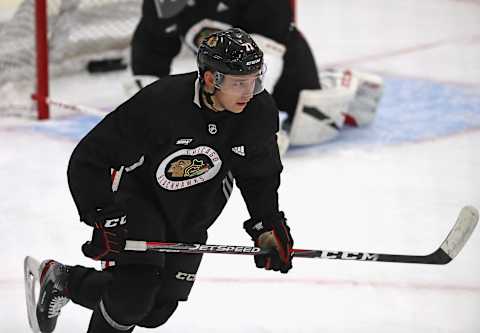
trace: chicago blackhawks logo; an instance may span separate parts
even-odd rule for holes
[[[161,187],[170,190],[178,190],[193,186],[207,181],[215,177],[221,167],[222,162],[217,152],[213,149],[207,146],[200,146],[193,149],[182,149],[175,152],[166,157],[161,163],[158,168],[156,174],[157,181]]]
[[[206,40],[206,44],[210,47],[215,47],[217,45],[218,41],[218,37],[216,36],[212,36]]]

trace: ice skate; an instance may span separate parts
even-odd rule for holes
[[[67,287],[68,267],[53,260],[46,260],[39,264],[33,257],[26,257],[24,262],[25,274],[25,282],[27,306],[28,317],[30,326],[34,332],[47,333],[54,331],[59,314],[62,307],[69,302]],[[38,280],[40,287],[38,298],[38,303],[36,302],[35,289]]]

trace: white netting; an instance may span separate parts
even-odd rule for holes
[[[141,0],[48,0],[48,30],[47,34],[49,46],[49,75],[51,79],[64,75],[85,70],[89,61],[121,57],[128,60],[128,49],[132,34],[140,16],[141,10]],[[24,0],[18,7],[13,17],[0,25],[0,114],[15,114],[19,112],[27,112],[32,109],[30,96],[35,91],[36,73],[35,22],[35,0]]]

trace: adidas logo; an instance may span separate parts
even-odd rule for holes
[[[257,223],[252,227],[252,228],[258,231],[260,231],[264,229],[263,223],[261,221]]]
[[[242,146],[234,147],[232,148],[232,152],[233,152],[241,156],[245,156],[245,148],[242,144]]]
[[[225,3],[221,2],[220,2],[217,7],[217,12],[221,12],[229,10],[229,8]]]

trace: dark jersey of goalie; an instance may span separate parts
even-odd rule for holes
[[[242,112],[237,114],[228,111],[213,112],[201,103],[197,72],[165,77],[146,87],[107,116],[80,141],[71,156],[68,171],[69,186],[81,218],[91,211],[119,201],[125,205],[127,213],[128,238],[136,240],[184,242],[206,242],[207,229],[216,219],[224,207],[232,190],[234,179],[243,197],[251,217],[267,216],[278,211],[278,189],[282,167],[276,142],[276,133],[278,129],[278,116],[272,97],[265,91],[253,97]],[[117,191],[112,193],[111,168],[122,173]],[[237,230],[241,230],[241,221],[237,221]]]
[[[142,17],[133,36],[131,57],[133,74],[138,75],[153,75],[159,77],[169,75],[173,58],[180,52],[182,41],[191,27],[204,19],[208,19],[243,29],[248,33],[255,33],[269,38],[286,46],[283,71],[272,93],[279,109],[287,112],[292,116],[295,109],[300,91],[304,89],[320,89],[320,83],[314,58],[306,41],[293,23],[293,13],[289,0],[191,0],[179,14],[169,18],[159,18],[155,6],[155,0],[144,0],[142,7]]]

